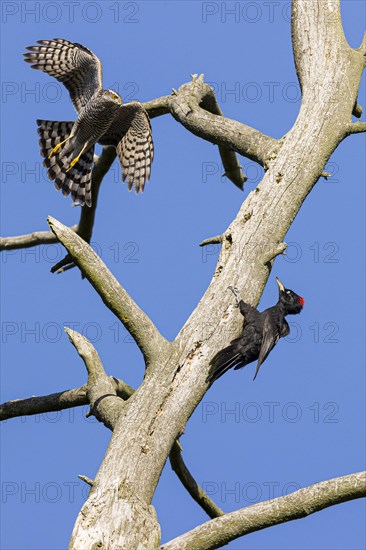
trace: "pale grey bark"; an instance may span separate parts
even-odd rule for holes
[[[350,134],[355,133],[359,133],[366,132],[366,123],[364,122],[355,122],[357,123],[350,124],[348,132]]]
[[[225,176],[242,190],[246,178],[235,153],[237,138],[234,130],[231,131],[231,135],[226,137],[227,146],[220,144],[222,143],[220,124],[215,121],[219,120],[226,125],[226,120],[223,115],[211,88],[203,83],[203,74],[198,80],[195,76],[192,81],[182,86],[179,92],[174,91],[178,99],[173,99],[174,95],[161,97],[144,104],[150,118],[180,111],[182,101],[192,100],[203,117],[206,113],[205,108],[217,115],[210,130],[204,125],[194,133],[211,141],[218,144],[221,158],[225,172]],[[99,192],[102,181],[116,157],[115,147],[104,147],[102,154],[95,163],[92,175],[92,207],[82,207],[78,225],[71,228],[89,244],[91,238],[94,224]],[[38,231],[29,234],[11,237],[0,237],[0,250],[9,250],[25,248],[42,245],[57,244],[58,240],[52,232]],[[68,255],[51,268],[51,272],[61,272],[74,267],[71,257]],[[229,121],[235,124],[239,124],[243,131],[253,134],[260,138],[260,132],[234,121]],[[270,146],[277,141],[264,135],[263,139],[268,141]],[[197,107],[200,101],[204,103],[204,108]],[[220,129],[216,137],[216,128]],[[242,147],[246,148],[241,139]],[[231,143],[232,137],[236,143]],[[181,122],[184,122],[181,116]]]
[[[267,140],[268,146],[272,146],[276,141],[247,126],[229,120],[230,135],[224,133],[221,125],[226,125],[228,120],[224,116],[216,100],[212,88],[204,84],[204,75],[192,75],[192,81],[181,86],[178,91],[174,89],[171,96],[165,96],[151,101],[144,104],[151,118],[170,113],[187,129],[198,136],[218,145],[223,166],[225,171],[224,175],[238,187],[242,189],[247,178],[244,173],[234,151],[240,152],[236,144],[242,145],[244,141],[238,139],[239,135],[245,133],[247,139],[246,143],[251,144],[252,135],[258,136],[259,140],[263,135],[263,140]],[[249,146],[243,145],[247,150]],[[210,113],[215,116],[210,118]],[[235,132],[239,128],[239,134]]]
[[[86,392],[88,400],[90,404],[90,411],[88,416],[93,415],[108,428],[113,430],[120,416],[122,415],[124,402],[117,394],[116,386],[113,382],[107,375],[104,369],[98,354],[92,344],[83,336],[77,332],[69,328],[64,328],[71,342],[83,360],[88,373],[88,380],[86,386]]]
[[[42,245],[53,244],[58,243],[58,239],[55,236],[51,231],[39,231],[24,235],[5,237],[0,237],[0,250],[11,250],[25,248]],[[75,231],[78,228],[75,224],[71,229]]]
[[[357,473],[321,482],[299,490],[291,494],[247,507],[225,515],[217,519],[207,522],[162,546],[160,550],[214,550],[241,536],[267,528],[278,524],[303,518],[331,506],[366,496],[366,472]]]
[[[58,239],[66,248],[70,256],[98,293],[107,307],[113,312],[135,339],[144,356],[147,364],[161,355],[169,344],[160,334],[149,318],[137,305],[106,267],[104,263],[88,244],[77,234],[50,216],[47,219],[51,229]]]
[[[96,374],[94,364],[99,371],[101,382],[105,385],[105,389],[97,385],[93,387],[93,376],[89,376],[88,383],[78,388],[48,395],[10,401],[0,405],[0,421],[23,416],[47,413],[90,404],[93,410],[93,405],[99,406],[98,398],[103,398],[111,393],[125,400],[129,399],[135,390],[123,381],[112,377],[105,379],[105,372],[96,351],[88,340],[67,328],[65,328],[66,333],[73,335],[70,339],[85,363],[88,372],[92,371]],[[170,461],[173,470],[192,497],[212,519],[223,514],[222,510],[214,503],[197,483],[185,464],[182,455],[182,448],[178,439],[170,451]],[[105,424],[109,429],[113,430],[114,424],[114,418],[120,414],[119,405],[115,409],[107,407],[106,412],[108,416],[112,416],[111,422],[106,422],[103,416],[98,409],[90,411],[87,416],[94,414],[97,419]],[[91,486],[95,485],[94,481],[83,475],[77,476]],[[96,382],[100,381],[98,376]]]
[[[352,123],[361,76],[365,65],[365,39],[359,49],[351,49],[344,36],[338,0],[293,0],[292,35],[296,68],[302,91],[302,103],[296,122],[281,140],[275,140],[241,123],[224,118],[209,87],[196,77],[169,96],[155,100],[146,105],[152,116],[170,113],[191,132],[220,146],[227,153],[230,149],[255,160],[265,167],[265,176],[254,191],[245,200],[236,217],[220,237],[221,252],[213,278],[203,297],[173,342],[164,339],[153,324],[111,274],[105,265],[78,234],[50,218],[52,230],[106,304],[117,316],[134,337],[144,356],[148,368],[142,384],[116,413],[111,411],[117,398],[115,390],[112,399],[104,399],[104,409],[98,412],[113,431],[107,452],[93,483],[90,494],[77,519],[70,542],[70,550],[83,550],[87,548],[152,550],[160,545],[160,529],[151,501],[165,463],[175,442],[184,431],[188,420],[207,390],[206,380],[210,359],[222,346],[222,333],[234,337],[242,325],[240,316],[227,289],[229,285],[237,286],[240,293],[252,306],[258,303],[276,256],[285,250],[284,238],[307,196],[323,173],[324,166],[334,150],[345,137],[364,130],[364,123]],[[216,548],[243,534],[300,517],[334,504],[365,495],[364,482],[359,473],[340,480],[331,480],[318,485],[320,500],[316,500],[312,487],[289,496],[217,518],[166,544],[163,548]],[[230,154],[227,159],[233,180],[242,178],[239,165]],[[108,386],[99,391],[96,384],[96,401],[113,390],[105,373],[98,375]]]
[[[28,398],[9,401],[0,405],[0,421],[2,421],[22,416],[40,414],[63,410],[90,404],[87,394],[87,384],[80,387],[43,396],[33,396]],[[135,390],[123,381],[110,376],[110,379],[118,396],[125,400],[127,400]]]

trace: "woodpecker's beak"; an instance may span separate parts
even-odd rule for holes
[[[276,281],[278,285],[279,289],[280,292],[284,292],[285,290],[285,288],[281,281],[277,278],[279,277],[276,277]]]

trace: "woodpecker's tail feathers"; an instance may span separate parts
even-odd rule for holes
[[[232,344],[220,351],[214,356],[210,363],[211,367],[209,374],[206,380],[208,382],[211,384],[219,378],[226,372],[231,368],[241,363],[242,359],[241,354],[237,350],[237,344]]]

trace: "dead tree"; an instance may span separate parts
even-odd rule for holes
[[[54,395],[9,402],[1,406],[1,419],[90,404],[90,413],[112,431],[112,438],[95,479],[82,478],[92,487],[76,521],[70,543],[70,550],[93,549],[136,548],[149,550],[160,547],[160,526],[154,509],[150,504],[166,460],[170,456],[173,468],[193,497],[213,519],[163,545],[164,550],[183,549],[207,550],[220,547],[240,536],[274,525],[300,518],[332,505],[366,496],[366,473],[357,473],[323,482],[283,497],[225,514],[198,487],[183,463],[178,440],[194,410],[207,391],[206,379],[210,360],[222,344],[220,332],[236,334],[241,324],[238,311],[233,306],[227,287],[234,284],[252,305],[257,305],[276,257],[286,249],[284,238],[305,199],[324,172],[324,166],[334,150],[350,134],[366,131],[366,122],[352,122],[352,116],[360,118],[362,110],[356,101],[366,53],[366,35],[359,49],[351,48],[345,38],[341,21],[339,0],[293,0],[292,35],[295,62],[302,93],[302,103],[296,122],[280,140],[274,139],[242,123],[224,117],[210,87],[198,75],[168,96],[146,103],[151,118],[169,113],[190,132],[219,146],[227,177],[240,187],[245,179],[235,153],[252,159],[264,167],[265,175],[257,187],[244,201],[236,217],[223,234],[200,243],[221,242],[221,252],[213,278],[203,297],[173,342],[167,341],[114,277],[89,245],[100,183],[114,160],[114,152],[106,148],[95,166],[93,177],[94,205],[92,209],[83,208],[79,225],[69,229],[54,219],[48,219],[51,231],[2,239],[2,248],[7,249],[61,242],[67,250],[67,257],[54,267],[54,271],[77,266],[104,302],[132,335],[144,356],[146,371],[143,382],[135,391],[123,382],[107,376],[94,346],[82,336],[66,328],[70,340],[85,363],[88,375],[86,386]]]

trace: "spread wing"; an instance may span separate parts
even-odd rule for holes
[[[102,69],[100,61],[95,54],[85,47],[77,43],[73,43],[61,38],[57,38],[50,40],[37,40],[38,46],[30,46],[25,49],[30,50],[24,54],[24,58],[27,63],[30,63],[32,68],[41,70],[63,83],[69,92],[71,99],[76,110],[79,113],[97,90],[102,87]]]
[[[274,321],[271,315],[267,314],[264,321],[263,326],[263,330],[262,343],[259,356],[255,374],[253,380],[255,379],[259,371],[261,365],[265,360],[274,347],[277,343],[279,339],[282,335],[278,326]]]
[[[132,102],[121,106],[114,121],[107,131],[99,141],[103,145],[112,145],[116,147],[117,152],[122,168],[122,181],[127,179],[129,191],[134,186],[136,193],[144,191],[145,182],[149,181],[154,152],[150,121],[147,112],[139,102]]]

